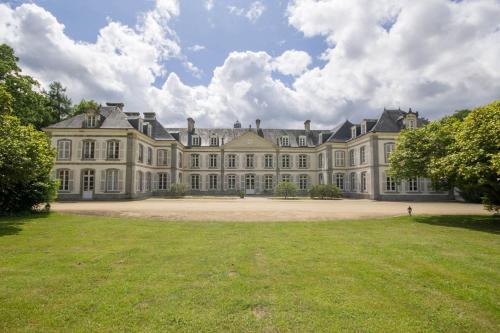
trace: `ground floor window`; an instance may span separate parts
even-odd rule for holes
[[[209,189],[212,190],[216,190],[218,186],[218,176],[216,175],[209,175]]]
[[[356,183],[356,175],[355,173],[351,173],[350,176],[350,189],[352,192],[356,191],[357,184]]]
[[[152,181],[152,177],[150,172],[148,172],[146,173],[145,190],[146,192],[150,192],[151,190]]]
[[[361,175],[361,191],[363,192],[367,192],[367,174],[366,172],[362,172]]]
[[[385,190],[388,191],[396,191],[396,183],[393,177],[387,176],[386,179],[385,186]]]
[[[306,190],[307,188],[308,180],[308,176],[306,175],[300,175],[299,178],[299,189],[302,190]]]
[[[158,176],[158,189],[161,190],[168,190],[169,186],[168,186],[169,184],[168,173],[159,173]]]
[[[69,186],[70,178],[70,171],[68,170],[59,170],[57,176],[59,180],[59,191],[68,191],[70,190]]]
[[[143,192],[144,190],[144,181],[143,172],[139,171],[137,173],[137,191],[139,192]]]
[[[95,177],[94,170],[84,170],[83,172],[82,183],[83,181],[82,187],[84,192],[92,191],[94,190],[95,182]]]
[[[191,175],[191,189],[194,190],[200,190],[200,175]]]
[[[291,180],[291,176],[288,174],[285,174],[281,175],[281,181],[284,182],[290,182]]]
[[[322,185],[324,181],[323,179],[323,175],[321,172],[318,176],[318,181],[320,185]],[[321,154],[320,156],[322,156]]]
[[[110,192],[117,191],[118,191],[118,170],[114,169],[111,169],[106,171],[106,191]]]
[[[233,190],[236,189],[236,175],[228,175],[227,178],[227,187],[229,190]]]
[[[264,178],[264,186],[265,190],[272,190],[273,188],[273,176],[271,175],[265,175]]]
[[[411,192],[417,192],[418,190],[418,179],[416,178],[410,178],[412,179],[408,179],[408,191]]]
[[[336,185],[339,189],[344,190],[344,174],[336,174],[335,179]]]

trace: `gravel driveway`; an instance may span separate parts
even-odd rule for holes
[[[291,200],[285,200],[257,197],[248,197],[244,199],[234,198],[193,198],[175,199],[153,198],[139,201],[73,202],[57,202],[52,205],[53,211],[95,215],[101,215],[135,217],[152,217],[173,220],[212,221],[304,221],[371,218],[406,215],[408,205],[412,206],[414,215],[485,215],[490,214],[479,204],[473,204],[453,202],[431,202],[427,203],[407,202],[389,202],[365,200],[352,200],[348,199],[336,200],[311,200],[307,199]]]

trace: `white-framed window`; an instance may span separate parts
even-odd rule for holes
[[[350,189],[352,192],[356,191],[357,184],[356,183],[356,173],[352,172],[350,175]]]
[[[387,176],[386,179],[385,186],[385,190],[388,192],[392,192],[396,191],[396,183],[394,178],[390,176]]]
[[[144,176],[142,171],[137,171],[136,176],[137,174],[137,183],[136,181],[137,187],[137,191],[139,192],[143,192],[144,190]]]
[[[218,175],[211,174],[210,176],[209,174],[209,189],[212,190],[216,190],[218,186]]]
[[[152,135],[152,127],[150,123],[148,123],[147,126],[147,136],[151,137]]]
[[[290,155],[286,154],[285,154],[281,156],[281,167],[284,168],[290,168]]]
[[[192,174],[194,175],[191,175],[191,189],[194,190],[200,190],[200,175],[196,174]]]
[[[320,153],[318,156],[318,165],[321,170],[323,167],[323,153]]]
[[[219,140],[217,135],[211,135],[210,138],[210,146],[218,146],[219,144]]]
[[[318,182],[320,185],[324,184],[324,178],[323,173],[320,173],[318,176]]]
[[[191,168],[199,168],[200,166],[200,155],[198,154],[191,154]]]
[[[299,157],[299,168],[303,169],[307,168],[307,155],[304,154],[300,154]]]
[[[389,159],[390,155],[394,149],[395,148],[395,144],[391,142],[392,143],[385,143],[384,146],[384,151],[385,163],[389,163]]]
[[[198,135],[194,135],[193,137],[192,135],[192,145],[195,146],[200,146],[201,144],[201,140],[199,136]]]
[[[344,174],[341,173],[337,173],[335,176],[335,183],[338,188],[342,190],[344,190]]]
[[[301,190],[305,190],[307,189],[308,181],[308,176],[306,175],[300,175],[299,178],[299,189]]]
[[[96,115],[92,114],[87,114],[86,117],[86,127],[88,128],[92,128],[96,127],[97,122],[97,118]]]
[[[217,168],[217,161],[218,157],[217,154],[210,154],[209,157],[209,168]]]
[[[345,166],[345,152],[343,151],[335,151],[335,166],[337,167],[341,167]]]
[[[356,138],[356,128],[354,125],[351,129],[351,138]]]
[[[151,172],[147,172],[146,175],[145,188],[146,192],[150,192],[152,188],[152,176]]]
[[[228,154],[228,168],[236,168],[236,155],[234,154]]]
[[[168,190],[169,188],[169,174],[167,173],[159,173],[158,176],[158,189],[161,190]]]
[[[367,192],[367,172],[362,172],[361,175],[361,192]]]
[[[95,159],[95,141],[89,140],[85,140],[83,143],[83,159]]]
[[[267,168],[273,168],[273,155],[271,154],[266,154],[264,158],[265,163],[264,167]]]
[[[180,151],[178,154],[178,168],[182,168],[183,164],[183,155]]]
[[[157,153],[157,165],[165,166],[168,165],[168,150],[164,149],[159,149]]]
[[[254,168],[254,155],[252,154],[247,154],[246,157],[246,168]]]
[[[418,178],[412,178],[407,180],[408,187],[408,191],[411,192],[417,192],[419,191],[418,186]]]
[[[288,147],[290,145],[289,142],[289,137],[287,136],[282,136],[280,139],[280,145],[284,147]]]
[[[353,149],[349,151],[349,160],[350,166],[354,166],[355,164],[355,153],[354,149]]]
[[[59,191],[69,191],[70,189],[69,182],[70,184],[70,171],[66,169],[59,169],[57,173],[57,177],[59,181]]]
[[[236,175],[232,174],[227,176],[227,186],[229,190],[232,190],[236,189]]]
[[[143,163],[144,159],[144,146],[141,144],[139,144],[138,149],[138,161],[139,163]]]
[[[151,147],[148,147],[147,152],[147,163],[148,165],[152,165],[153,153],[153,151]]]
[[[59,140],[57,143],[57,159],[60,160],[69,160],[71,157],[71,140],[67,140],[65,139],[63,140]]]
[[[106,191],[109,192],[114,192],[119,190],[118,183],[118,175],[119,171],[116,169],[110,169],[106,170]]]
[[[119,159],[119,148],[120,142],[115,140],[112,140],[107,142],[107,159]]]
[[[281,177],[281,181],[284,182],[290,182],[291,180],[291,175],[287,174],[282,174]]]
[[[305,147],[306,145],[306,136],[299,136],[299,146],[301,147]]]
[[[360,164],[362,164],[366,163],[366,147],[364,146],[363,145],[360,149]]]
[[[361,125],[361,134],[365,134],[366,132],[366,124],[364,121]]]
[[[267,190],[272,190],[273,188],[273,176],[271,175],[265,175],[264,178],[264,189]]]

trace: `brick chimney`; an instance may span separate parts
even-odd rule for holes
[[[189,117],[190,118],[187,118],[188,129],[188,133],[194,133],[195,126],[195,122],[193,118]]]
[[[261,120],[260,119],[256,119],[256,129],[259,130],[260,128]]]
[[[306,120],[304,123],[304,128],[306,132],[309,132],[310,130],[310,126],[311,122],[310,120]]]

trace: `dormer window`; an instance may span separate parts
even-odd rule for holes
[[[138,121],[138,129],[142,134],[143,132],[143,121],[144,120],[140,119]]]
[[[196,136],[192,136],[192,146],[200,146],[201,141],[199,136],[195,135]]]
[[[210,138],[210,146],[218,146],[218,137],[216,135],[212,135]]]
[[[280,145],[284,147],[288,147],[289,145],[289,137],[287,136],[282,136],[280,139]]]
[[[96,115],[94,114],[87,114],[86,117],[86,127],[89,128],[94,128],[96,127],[97,119]]]
[[[353,126],[351,129],[351,137],[352,139],[356,138],[356,126]]]
[[[148,123],[147,126],[147,134],[150,138],[152,135],[152,127],[150,123]]]
[[[416,125],[415,127],[415,121],[414,119],[410,119],[408,122],[408,129],[415,129]]]
[[[365,134],[366,132],[366,122],[363,122],[361,125],[361,134]]]
[[[306,136],[299,136],[299,146],[301,147],[305,147],[306,145]]]

